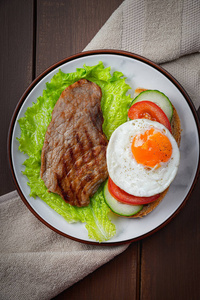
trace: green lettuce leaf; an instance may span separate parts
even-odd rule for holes
[[[53,193],[49,193],[40,175],[41,157],[41,153],[47,128],[50,122],[53,109],[62,91],[68,86],[82,78],[85,78],[98,84],[102,90],[102,96],[101,105],[104,119],[103,130],[108,139],[116,128],[127,120],[127,112],[132,100],[130,95],[126,95],[130,87],[125,82],[122,72],[114,72],[111,76],[110,68],[105,68],[101,61],[96,66],[84,66],[71,73],[64,73],[60,70],[53,77],[50,82],[46,82],[46,88],[43,93],[32,106],[27,109],[24,116],[18,121],[21,129],[21,135],[19,139],[19,150],[27,154],[29,158],[24,162],[25,168],[24,175],[26,175],[29,181],[28,184],[30,187],[30,196],[35,198],[38,197],[44,201],[59,214],[64,217],[67,222],[81,222],[85,223],[89,238],[99,242],[105,241],[113,237],[116,233],[115,225],[111,221],[109,217],[109,209],[104,200],[102,189],[103,189],[103,184],[91,199],[89,206],[80,208],[69,205],[58,195]]]

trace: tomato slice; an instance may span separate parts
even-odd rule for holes
[[[160,195],[160,194],[155,195],[150,197],[138,197],[127,193],[120,188],[114,183],[110,177],[109,176],[108,183],[108,189],[110,193],[114,198],[120,202],[127,204],[134,205],[141,205],[150,203],[158,199]]]
[[[131,106],[128,112],[128,117],[133,120],[135,119],[139,119],[143,118],[153,120],[151,121],[156,121],[162,124],[171,132],[171,126],[168,118],[164,112],[159,106],[154,103],[150,101],[145,101],[147,100],[143,101],[137,102]]]

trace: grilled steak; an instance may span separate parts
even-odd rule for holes
[[[52,119],[48,127],[45,137],[41,158],[41,177],[49,191],[59,194],[66,202],[76,206],[86,206],[90,203],[90,198],[97,190],[100,185],[108,176],[106,160],[106,154],[107,140],[102,130],[103,117],[100,104],[102,94],[99,86],[85,79],[81,79],[65,89],[62,93],[55,106],[52,115]]]

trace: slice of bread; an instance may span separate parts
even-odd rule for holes
[[[180,119],[176,110],[174,106],[173,107],[173,116],[171,122],[172,133],[179,147],[180,147],[181,135],[181,124]],[[166,190],[161,193],[159,198],[155,201],[146,205],[144,205],[143,209],[138,213],[131,217],[131,218],[135,218],[142,217],[148,214],[155,209],[165,196],[167,193],[169,188],[166,189]],[[143,91],[147,90],[142,88],[138,88],[135,90],[134,97],[134,98],[140,93]]]

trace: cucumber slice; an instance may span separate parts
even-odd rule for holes
[[[110,193],[108,189],[108,179],[107,182],[105,184],[103,193],[105,201],[112,211],[117,214],[123,216],[132,216],[140,211],[143,207],[143,205],[130,205],[122,203],[116,200]]]
[[[173,107],[168,97],[163,93],[157,90],[146,90],[142,92],[132,101],[131,106],[137,102],[143,101],[145,100],[153,102],[159,106],[165,113],[169,120],[170,121],[171,121],[173,113]]]

